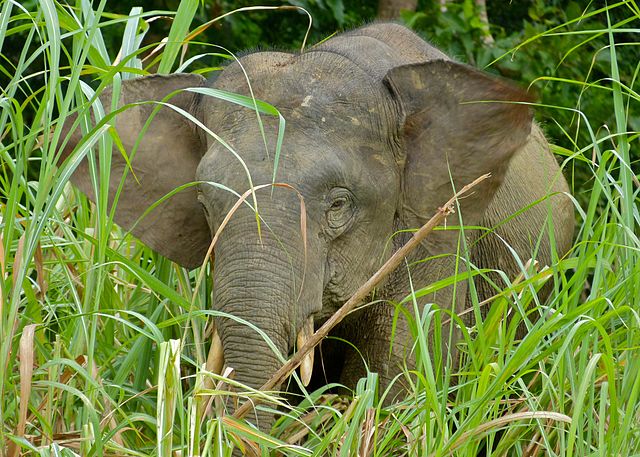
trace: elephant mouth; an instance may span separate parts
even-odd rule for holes
[[[216,328],[214,328],[212,339],[211,348],[209,352],[207,363],[207,367],[209,371],[218,374],[222,373],[224,365],[224,352],[221,338]],[[305,387],[309,385],[313,374],[314,358],[314,351],[312,348],[304,357],[299,367],[299,372],[301,381]],[[314,333],[314,320],[313,316],[309,316],[303,323],[297,333],[296,342],[296,350],[300,349],[307,343]]]

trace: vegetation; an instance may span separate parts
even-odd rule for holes
[[[530,2],[524,27],[492,28],[495,44],[485,45],[468,0],[449,4],[449,10],[432,15],[408,12],[403,18],[464,60],[489,69],[531,83],[540,92],[542,113],[566,172],[574,180],[578,226],[573,250],[540,272],[532,267],[487,305],[475,303],[472,312],[491,305],[489,316],[469,329],[461,346],[464,358],[457,373],[431,353],[440,354],[439,341],[425,338],[425,331],[450,317],[433,307],[425,308],[414,323],[418,369],[404,374],[413,391],[402,403],[384,405],[375,372],[362,379],[352,397],[336,396],[327,387],[304,395],[300,405],[289,407],[274,393],[253,392],[217,375],[212,389],[204,382],[212,376],[203,371],[208,345],[207,319],[217,314],[211,308],[209,270],[188,272],[153,253],[114,225],[104,194],[94,206],[67,182],[77,162],[93,148],[97,158],[107,156],[106,124],[89,130],[84,144],[60,168],[56,164],[63,137],[60,123],[74,111],[87,111],[87,101],[112,82],[153,71],[214,72],[227,53],[197,29],[207,15],[196,0],[177,1],[174,10],[134,9],[117,13],[106,9],[106,2],[65,4],[46,0],[1,3],[0,40],[2,83],[0,125],[0,455],[182,455],[227,456],[234,445],[273,455],[394,455],[475,456],[482,448],[490,455],[624,456],[640,454],[640,256],[637,168],[640,102],[638,94],[640,7],[630,0],[601,7],[570,2]],[[283,413],[269,436],[224,413],[226,403],[262,398],[264,408],[280,408]],[[341,1],[319,2],[327,25],[340,18],[347,25],[360,14],[340,10]],[[307,17],[290,11],[259,11],[258,20],[286,14],[295,33],[305,34]],[[535,291],[548,282],[555,292],[541,303]],[[516,339],[516,326],[523,321],[529,330],[523,340]],[[105,159],[94,169],[96,178],[108,174]],[[254,17],[237,13],[232,20],[249,25]],[[213,416],[206,415],[199,399],[211,400]],[[162,36],[160,22],[168,27],[166,45],[159,47]],[[422,11],[435,11],[435,2],[427,2]],[[188,40],[191,54],[182,55],[183,43]],[[509,309],[515,317],[503,319]]]

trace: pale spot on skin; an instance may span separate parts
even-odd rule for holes
[[[325,117],[322,117],[321,119],[321,123],[322,121],[323,123],[326,121]]]
[[[411,77],[412,75],[412,82],[416,90],[423,90],[425,87],[422,80],[420,76],[417,72],[412,72]]]
[[[303,101],[300,106],[303,107],[309,107],[309,104],[313,97],[314,96],[308,95],[303,100]]]
[[[350,117],[351,121],[351,122],[353,125],[357,125],[357,126],[361,125],[361,123],[358,119],[354,117]]]
[[[380,163],[381,164],[386,164],[385,158],[379,154],[375,154],[371,156],[372,159]]]

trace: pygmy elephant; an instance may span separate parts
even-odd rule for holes
[[[465,261],[456,261],[463,238],[470,249],[470,262],[478,267],[500,269],[513,280],[521,271],[516,256],[525,261],[534,255],[542,266],[570,248],[574,214],[565,181],[541,131],[532,121],[528,96],[520,88],[453,61],[400,24],[378,23],[343,33],[299,54],[270,51],[247,54],[228,66],[211,81],[190,73],[148,77],[122,81],[116,106],[108,89],[99,97],[106,111],[132,104],[116,114],[114,126],[123,147],[131,156],[131,170],[118,147],[112,153],[110,191],[112,199],[127,172],[115,213],[116,221],[158,252],[189,269],[202,265],[214,234],[214,308],[253,323],[265,333],[285,357],[352,295],[417,228],[424,224],[455,191],[484,173],[492,176],[459,201],[459,212],[449,217],[447,230],[436,230],[376,292],[376,303],[351,314],[335,332],[359,350],[337,350],[323,360],[326,375],[352,386],[367,366],[387,384],[411,359],[411,341],[403,317],[392,331],[395,306],[413,288],[423,287],[464,270]],[[237,320],[222,318],[215,321],[226,365],[235,368],[236,379],[255,388],[263,384],[282,363],[259,333]],[[277,164],[274,155],[280,119],[209,94],[203,87],[251,96],[275,106],[287,123]],[[467,279],[419,299],[458,312],[469,306]],[[94,190],[85,160],[72,176],[75,184],[91,197]],[[82,139],[78,123],[70,119],[67,127],[72,133],[62,156],[69,155]],[[461,239],[459,226],[496,227],[488,236],[478,237],[479,230],[467,230]],[[139,221],[143,212],[179,186],[198,181],[166,199]],[[496,293],[487,280],[476,285],[480,300]],[[253,187],[256,192],[237,205],[239,198]],[[163,106],[142,102],[163,100]],[[258,415],[266,427],[271,419]]]

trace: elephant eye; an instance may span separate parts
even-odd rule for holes
[[[347,189],[341,188],[335,188],[330,192],[329,199],[329,203],[326,215],[328,226],[332,230],[346,229],[347,224],[351,221],[355,208],[353,196]],[[334,236],[338,236],[337,232]]]
[[[343,208],[347,203],[347,198],[345,197],[341,197],[335,200],[334,200],[330,208],[333,211],[339,210]]]

